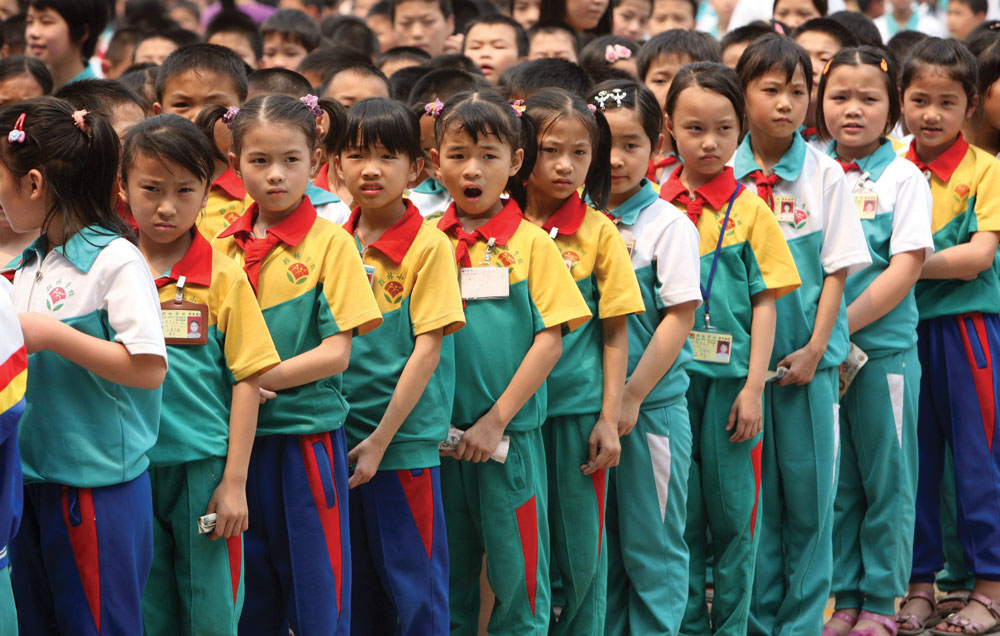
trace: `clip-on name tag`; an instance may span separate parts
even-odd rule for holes
[[[864,187],[869,175],[869,172],[864,172],[861,176],[855,189],[853,195],[856,211],[860,219],[865,220],[871,220],[876,218],[878,197],[876,193]]]
[[[506,267],[490,265],[491,255],[495,242],[495,238],[489,238],[483,262],[480,266],[474,267],[460,268],[460,287],[463,300],[494,299],[509,297],[509,271]]]
[[[207,345],[207,329],[208,307],[204,304],[193,303],[183,299],[183,288],[186,281],[186,276],[180,276],[176,285],[177,290],[175,298],[171,301],[161,302],[161,318],[165,344],[170,345]]]

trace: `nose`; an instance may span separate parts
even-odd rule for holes
[[[281,183],[284,179],[284,174],[279,163],[274,161],[266,172],[268,182],[272,184]]]
[[[362,168],[362,177],[365,179],[374,179],[380,176],[381,172],[377,163],[373,161],[366,161]]]
[[[164,218],[168,218],[174,215],[176,210],[174,203],[170,197],[163,197],[158,203],[156,210],[157,216]]]
[[[620,168],[624,166],[623,154],[620,150],[616,149],[612,149],[610,156],[610,163],[613,168]]]
[[[564,154],[558,154],[554,167],[558,174],[567,174],[572,171],[572,165],[568,157]]]
[[[482,172],[479,163],[475,161],[468,161],[463,165],[462,172],[463,179],[474,180],[481,176]]]

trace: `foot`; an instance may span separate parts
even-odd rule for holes
[[[962,610],[968,602],[968,598],[971,590],[956,590],[947,594],[939,600],[937,608],[940,616],[946,617],[952,613]]]
[[[981,634],[986,632],[997,624],[997,619],[989,609],[982,603],[974,599],[970,599],[969,603],[963,608],[954,614],[957,619],[966,618],[970,623],[974,623],[982,626],[981,630],[973,632],[966,632],[961,625],[955,625],[942,621],[933,628],[941,632],[959,634],[968,633]],[[958,622],[965,624],[970,624],[960,620]]]
[[[857,616],[860,610],[856,608],[854,609],[840,609],[835,612],[829,621],[824,625],[823,634],[826,635],[831,632],[839,636],[845,636],[850,632],[857,620]],[[851,617],[850,622],[845,617]]]
[[[896,636],[883,623],[871,619],[861,618],[854,627],[853,630],[869,634],[881,636]],[[894,620],[894,616],[878,615],[883,617],[888,621]]]
[[[924,598],[918,597],[910,597],[907,601],[900,609],[897,615],[902,616],[907,615],[917,617],[922,623],[926,623],[933,613],[935,609],[931,602]],[[921,628],[914,621],[911,620],[898,623],[899,629],[905,631],[913,631]],[[929,590],[931,595],[933,595],[933,586],[931,585]],[[919,591],[915,585],[910,591]]]

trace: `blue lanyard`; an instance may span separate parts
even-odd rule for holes
[[[709,303],[712,286],[725,233],[727,231],[730,214],[736,198],[742,186],[738,184],[728,203],[723,222],[720,228],[720,235],[715,249],[707,283],[707,286],[702,284],[701,289],[705,309],[704,314],[704,324],[706,328],[710,328],[710,312]]]

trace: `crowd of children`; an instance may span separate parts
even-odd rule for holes
[[[0,352],[0,635],[494,635],[879,636],[1000,632],[1000,367],[1000,101],[1000,22],[988,21],[986,1],[888,2],[883,16],[869,0],[831,14],[826,0],[776,0],[761,17],[754,2],[678,0],[315,0],[219,3],[85,0],[0,0]]]

